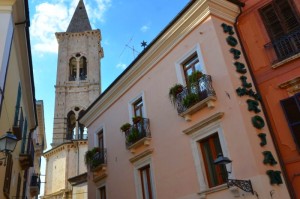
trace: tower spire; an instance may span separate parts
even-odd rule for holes
[[[91,26],[90,23],[83,0],[79,0],[79,2],[74,13],[70,23],[68,27],[66,32],[83,32],[89,30],[91,30]]]

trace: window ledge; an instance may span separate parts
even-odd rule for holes
[[[206,199],[207,195],[207,194],[211,194],[217,192],[222,191],[226,189],[228,189],[228,188],[227,184],[223,184],[218,186],[210,188],[209,188],[205,190],[198,193],[198,194],[200,197],[200,199]]]
[[[151,137],[145,137],[141,139],[135,143],[128,147],[128,150],[132,153],[134,154],[137,148],[144,145],[144,146],[148,146],[150,145]]]
[[[300,57],[300,53],[296,54],[281,61],[274,64],[272,64],[272,68],[275,69],[287,63]]]
[[[93,181],[96,182],[106,177],[107,177],[107,166],[106,164],[102,164],[93,169],[91,171],[93,175]]]
[[[215,107],[215,105],[214,101],[216,101],[216,97],[214,96],[208,96],[208,97],[192,106],[185,111],[179,114],[182,117],[187,121],[191,121],[191,115],[200,110],[206,107],[210,108],[211,109]]]

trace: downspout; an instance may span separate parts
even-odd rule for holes
[[[288,180],[288,176],[286,171],[282,157],[282,155],[280,152],[278,144],[277,144],[273,129],[272,128],[270,120],[265,107],[265,104],[262,99],[261,101],[260,101],[263,112],[265,113],[265,117],[268,127],[270,131],[271,138],[274,144],[275,150],[278,155],[279,163],[283,172],[283,175],[286,182],[289,194],[294,198],[296,197],[290,181]],[[234,0],[227,0],[229,1],[237,5],[238,5],[240,12],[236,18],[234,23],[234,27],[236,32],[236,34],[240,42],[241,49],[245,59],[247,66],[248,64],[248,69],[253,82],[255,88],[258,92],[260,95],[260,90],[259,88],[256,80],[251,67],[250,66],[250,62],[247,54],[242,41],[238,28],[238,22],[239,18],[242,14],[242,9],[245,5],[244,3]]]

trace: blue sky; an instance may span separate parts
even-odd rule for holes
[[[101,29],[102,39],[101,43],[104,50],[104,57],[101,61],[101,84],[103,92],[111,83],[134,59],[143,49],[140,43],[144,40],[149,44],[178,13],[179,13],[190,0],[90,0],[84,0],[91,24],[93,29]],[[54,101],[57,61],[57,43],[54,32],[64,32],[67,28],[79,0],[30,0],[29,4],[31,25],[30,28],[32,54],[34,73],[36,95],[36,99],[44,101],[45,128],[47,136],[48,150],[52,141],[53,117],[54,113]]]

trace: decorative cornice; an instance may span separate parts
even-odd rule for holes
[[[44,152],[43,155],[46,158],[48,158],[53,155],[59,152],[64,150],[68,150],[73,148],[77,148],[77,144],[74,143],[78,143],[78,145],[87,145],[88,143],[88,141],[86,140],[75,140],[77,141],[72,141],[65,143],[63,143],[53,148],[48,151]]]
[[[291,96],[300,91],[300,77],[297,77],[295,78],[280,84],[277,86],[281,89],[286,89],[287,93],[288,91],[289,96]]]
[[[112,86],[108,88],[108,90],[95,101],[80,120],[80,122],[88,126],[100,115],[106,110],[140,79],[144,75],[153,67],[185,37],[196,27],[204,21],[210,15],[218,17],[228,21],[234,22],[235,18],[239,12],[238,6],[225,0],[200,0],[194,2],[191,7],[184,12],[181,17],[174,21],[173,21],[171,26],[155,39],[155,43],[151,44],[150,48],[142,56],[137,58],[129,68],[122,74],[120,78],[115,81]]]
[[[137,155],[129,159],[130,162],[133,163],[149,155],[153,153],[154,149],[152,148],[150,149],[148,149]]]
[[[187,129],[183,130],[183,133],[187,134],[188,135],[189,135],[195,132],[212,123],[216,121],[221,119],[224,116],[224,112],[219,112],[217,113],[216,113],[203,120],[200,121],[194,125]]]

